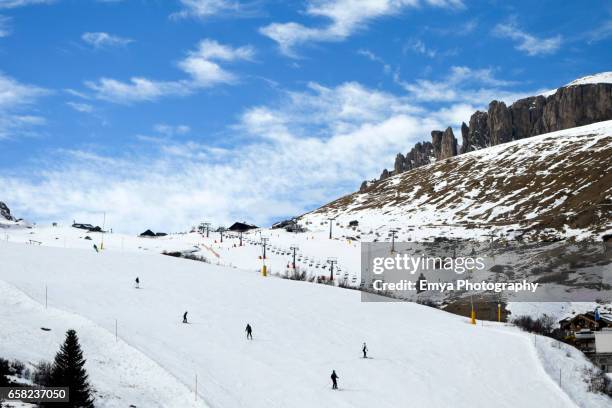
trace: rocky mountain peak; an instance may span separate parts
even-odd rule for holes
[[[464,153],[542,134],[591,124],[612,119],[612,72],[606,72],[578,79],[555,91],[518,100],[508,106],[503,102],[494,100],[489,103],[487,112],[477,111],[471,116],[468,124],[462,123],[461,128],[462,143],[459,149],[451,126],[444,131],[436,130],[431,132],[431,142],[417,143],[405,156],[400,153],[396,156],[393,171],[384,170],[379,179],[383,180],[396,174]]]

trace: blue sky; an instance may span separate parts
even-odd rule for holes
[[[239,219],[262,224],[307,211],[358,188],[360,181],[377,177],[382,168],[391,166],[396,152],[406,152],[416,141],[429,140],[432,128],[459,127],[475,109],[483,109],[493,98],[511,102],[520,97],[555,88],[581,76],[611,70],[612,6],[605,2],[529,2],[438,0],[309,0],[302,1],[250,0],[0,0],[0,196],[17,214],[39,222],[80,220],[97,224],[104,211],[115,229],[133,232],[146,228],[182,230],[204,219],[220,224]]]

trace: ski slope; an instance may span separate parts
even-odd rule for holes
[[[560,358],[534,347],[532,336],[502,325],[471,326],[464,318],[412,303],[361,303],[359,292],[322,285],[269,278],[247,271],[147,253],[109,249],[97,254],[93,250],[17,244],[0,240],[0,318],[0,350],[4,357],[37,361],[45,356],[50,359],[68,326],[78,329],[93,384],[103,396],[100,406],[126,406],[128,401],[136,406],[285,407],[395,407],[399,406],[456,407],[490,406],[507,407],[541,407],[609,406],[609,399],[586,392],[583,383],[563,391],[541,363]],[[329,376],[334,368],[340,377],[340,392],[331,391]],[[562,362],[578,373],[587,362],[573,358]],[[246,341],[244,331],[247,321],[254,327],[254,341]],[[372,358],[360,359],[360,345],[366,341]],[[188,310],[190,324],[180,323],[183,311]],[[142,289],[133,288],[134,277],[140,276]],[[115,318],[118,322],[119,342],[114,339]],[[44,309],[45,285],[48,289],[48,309]],[[195,398],[195,375],[198,379],[198,402]],[[42,324],[53,329],[47,333],[40,330]]]

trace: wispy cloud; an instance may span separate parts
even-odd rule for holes
[[[154,125],[154,130],[158,133],[168,137],[176,135],[184,135],[190,132],[191,128],[187,125],[170,125],[162,123]]]
[[[246,6],[237,1],[231,0],[179,0],[182,7],[178,12],[171,14],[171,18],[175,19],[190,18],[204,19],[216,15],[229,13],[234,14],[242,12],[246,10]]]
[[[67,102],[66,104],[73,109],[79,112],[84,113],[89,113],[93,112],[94,109],[92,105],[84,103],[74,102]]]
[[[515,48],[525,53],[530,56],[553,54],[557,52],[561,45],[562,41],[562,37],[560,34],[546,38],[539,38],[520,29],[514,19],[511,19],[507,22],[496,25],[493,31],[494,35],[503,38],[509,38],[516,42]]]
[[[180,80],[168,81],[154,80],[142,77],[133,77],[127,82],[109,78],[102,78],[97,81],[88,81],[84,84],[95,92],[95,96],[100,99],[112,102],[126,104],[143,101],[153,101],[165,96],[182,96],[190,94],[200,89],[222,84],[231,84],[237,82],[237,77],[232,73],[221,67],[220,62],[233,62],[241,60],[251,61],[255,53],[253,47],[245,46],[236,48],[208,39],[203,39],[198,45],[196,49],[188,52],[186,57],[176,64],[188,77]]]
[[[28,107],[36,102],[41,97],[48,94],[48,90],[35,86],[21,83],[14,79],[5,75],[0,72],[0,139],[12,137],[30,133],[32,127],[44,123],[44,118],[28,113]]]
[[[30,5],[45,4],[50,4],[55,2],[57,0],[0,0],[0,9],[4,9],[21,7]]]
[[[428,57],[433,58],[438,54],[437,50],[431,48],[426,46],[422,40],[416,39],[417,40],[412,40],[406,43],[404,47],[404,52],[411,50],[417,53],[424,55]]]
[[[0,15],[0,38],[6,37],[10,35],[12,30],[11,31],[10,23],[11,19],[10,18],[6,16]]]
[[[510,102],[534,93],[515,92],[514,88],[518,84],[514,81],[500,79],[495,76],[495,70],[491,68],[474,69],[466,66],[452,66],[448,74],[437,80],[427,79],[419,79],[412,81],[403,81],[397,73],[394,80],[407,91],[418,101],[427,102],[471,104],[480,107],[484,106],[494,99]]]
[[[104,48],[111,47],[124,46],[134,41],[129,38],[122,37],[104,32],[85,32],[81,37],[84,42],[96,48]]]
[[[382,65],[383,66],[383,70],[385,74],[390,74],[391,72],[391,66],[385,62],[383,58],[380,57],[373,52],[367,49],[361,49],[357,51],[357,55],[358,54],[365,57],[371,61],[376,62]]]
[[[143,145],[111,157],[91,151],[63,151],[49,157],[49,162],[34,180],[27,175],[10,177],[0,175],[0,182],[6,192],[3,199],[22,214],[29,214],[39,222],[78,218],[91,220],[103,211],[107,211],[107,219],[114,229],[135,232],[145,227],[168,230],[183,230],[205,217],[221,224],[242,218],[262,225],[284,216],[299,214],[358,186],[360,181],[379,172],[380,163],[390,161],[396,153],[429,134],[431,119],[424,120],[425,112],[411,105],[407,99],[350,82],[332,88],[313,82],[302,92],[286,92],[275,102],[246,109],[231,128],[231,132],[242,136],[241,144],[222,147],[185,140],[187,133],[179,141],[172,139],[138,138]],[[176,132],[178,127],[163,125],[155,130]],[[144,154],[141,146],[146,146],[152,154]],[[106,174],[103,180],[98,176],[102,171]]]
[[[612,37],[612,19],[608,19],[600,24],[595,25],[595,28],[588,31],[583,36],[586,37],[588,43],[593,43],[601,41],[606,39]]]
[[[277,42],[282,53],[295,58],[296,54],[294,48],[302,44],[314,42],[323,42],[342,41],[358,30],[366,27],[370,21],[381,17],[399,14],[405,9],[418,7],[423,3],[437,7],[464,7],[461,0],[430,0],[423,2],[416,0],[377,0],[373,1],[351,0],[309,0],[306,8],[305,13],[313,17],[321,17],[332,21],[328,25],[320,27],[309,27],[296,22],[280,23],[273,23],[261,28],[259,32]]]

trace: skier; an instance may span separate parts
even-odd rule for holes
[[[331,375],[332,383],[332,389],[338,389],[337,380],[339,378],[336,373],[335,370],[333,370]]]
[[[93,249],[97,252],[99,252],[97,245],[94,243],[93,245]]]
[[[364,342],[362,347],[363,357],[363,358],[367,358],[367,351],[368,351],[366,343]]]
[[[140,284],[139,277],[136,277],[135,282],[136,288],[139,288],[139,282]]]
[[[245,331],[246,331],[246,335],[247,339],[253,339],[252,332],[252,328],[248,322]]]
[[[183,323],[188,323],[187,316],[188,312],[186,310],[183,315]]]

